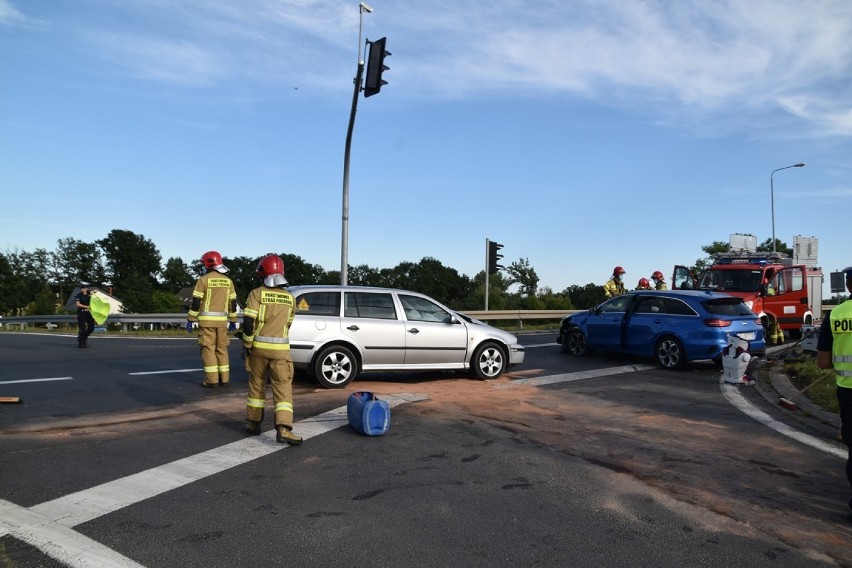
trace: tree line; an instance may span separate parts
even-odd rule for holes
[[[53,251],[40,248],[33,251],[10,250],[0,253],[0,314],[8,316],[64,314],[66,303],[81,281],[87,281],[119,298],[127,313],[178,313],[185,310],[177,292],[193,285],[204,269],[199,261],[172,257],[163,262],[160,252],[152,241],[131,231],[114,229],[104,238],[89,243],[70,237],[59,240]],[[430,257],[425,257],[418,262],[405,261],[392,268],[376,268],[365,265],[348,267],[349,284],[409,289],[424,293],[456,310],[480,310],[484,308],[485,278],[484,270],[472,278]],[[496,310],[515,309],[573,309],[574,305],[569,296],[538,288],[539,278],[527,259],[520,259],[498,274],[489,276],[489,307]],[[340,284],[340,270],[329,270],[286,251],[273,251],[283,259],[290,285],[325,284]],[[242,301],[259,283],[255,270],[261,257],[222,257]]]
[[[0,314],[7,316],[64,314],[66,302],[82,280],[86,281],[117,296],[128,313],[179,313],[185,309],[177,292],[193,285],[204,269],[198,260],[187,262],[177,256],[164,261],[153,241],[131,231],[114,229],[105,238],[89,243],[70,237],[59,240],[54,251],[39,248],[33,251],[12,250],[0,254]],[[351,285],[376,286],[414,290],[428,295],[455,310],[464,311],[485,309],[485,271],[469,277],[431,257],[425,257],[417,262],[404,261],[391,268],[376,268],[365,265],[348,267],[348,280]],[[601,283],[568,286],[559,293],[548,287],[539,288],[539,278],[527,258],[520,258],[497,274],[489,275],[489,308],[495,310],[568,310],[589,308],[605,300]],[[286,276],[291,285],[324,284],[340,284],[340,270],[327,270],[296,255],[278,251],[286,266]],[[261,257],[223,257],[241,301],[259,284],[255,269]],[[701,248],[708,256],[697,260],[692,269],[697,274],[710,263],[710,254],[729,251],[729,244],[718,241]],[[792,254],[792,249],[776,240],[777,251]],[[759,250],[772,250],[768,240],[759,246]]]

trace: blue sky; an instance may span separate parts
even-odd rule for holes
[[[702,257],[701,246],[741,233],[755,234],[760,242],[771,237],[770,172],[800,161],[808,165],[774,173],[775,236],[791,245],[795,235],[819,238],[819,263],[826,273],[852,264],[849,221],[852,187],[852,5],[849,1],[772,1],[484,0],[413,2],[371,0],[372,13],[363,14],[363,39],[388,38],[387,85],[376,97],[359,98],[350,169],[349,264],[385,268],[431,256],[471,277],[485,267],[485,238],[503,243],[504,264],[525,258],[552,290],[607,280],[614,265],[624,266],[631,286],[642,276]],[[0,0],[0,251],[52,249],[66,236],[92,243],[115,229],[132,230],[152,240],[163,256],[192,261],[211,248],[227,256],[259,256],[269,251],[293,253],[328,270],[340,269],[344,146],[359,48],[359,3],[330,0],[63,0]]]

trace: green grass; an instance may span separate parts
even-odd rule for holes
[[[814,358],[807,358],[799,360],[784,362],[784,372],[796,390],[816,404],[827,411],[838,413],[839,409],[836,393],[836,385],[833,371],[820,369],[816,365]]]

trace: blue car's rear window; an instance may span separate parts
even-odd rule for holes
[[[701,303],[710,314],[722,316],[745,316],[754,315],[752,311],[748,308],[742,300],[733,298],[731,299],[722,299],[708,300]]]

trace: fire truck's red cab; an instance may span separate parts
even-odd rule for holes
[[[782,330],[787,330],[791,338],[799,339],[803,325],[812,325],[814,318],[809,304],[807,270],[805,265],[792,265],[784,254],[748,252],[744,253],[721,253],[714,255],[714,262],[697,279],[686,266],[676,266],[672,280],[672,289],[713,290],[740,297],[761,319],[768,330],[773,319]]]

